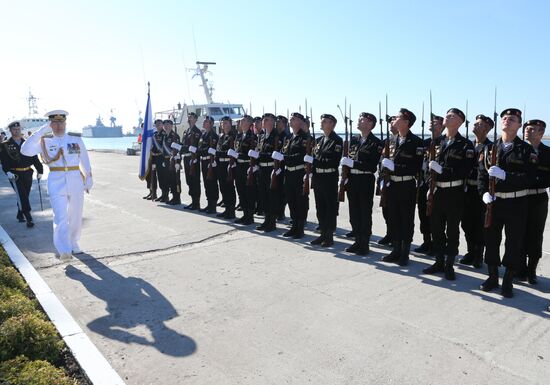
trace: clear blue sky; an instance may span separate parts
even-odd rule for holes
[[[325,112],[340,116],[336,107],[347,96],[354,117],[361,111],[378,112],[378,102],[388,93],[391,114],[401,107],[410,108],[420,118],[422,102],[428,103],[429,89],[434,93],[434,113],[442,114],[450,107],[464,108],[468,98],[470,121],[477,113],[492,114],[494,86],[498,87],[498,111],[509,107],[526,108],[526,117],[544,119],[549,123],[550,58],[548,20],[550,2],[542,0],[413,1],[397,0],[373,1],[148,1],[50,1],[3,2],[1,23],[0,126],[26,112],[25,97],[30,87],[39,99],[40,110],[64,108],[70,111],[69,125],[76,130],[92,122],[100,112],[108,121],[108,111],[114,107],[119,122],[129,130],[137,121],[138,110],[145,109],[146,81],[151,81],[153,110],[170,109],[179,102],[205,102],[198,82],[184,68],[194,66],[195,59],[218,62],[213,68],[214,100],[252,105],[253,115],[273,110],[274,99],[279,113],[297,110],[307,96],[315,118]],[[196,38],[196,53],[193,41],[193,31]]]

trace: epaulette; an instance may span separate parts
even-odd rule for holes
[[[42,136],[42,138],[53,138],[53,133],[49,132],[51,133],[48,133]]]
[[[69,132],[68,135],[70,136],[74,136],[81,137],[81,134],[79,133]]]

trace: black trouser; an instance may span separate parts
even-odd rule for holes
[[[182,162],[184,166],[185,175],[186,181],[188,188],[188,193],[191,197],[194,203],[198,203],[200,199],[201,192],[200,183],[200,160],[196,159],[196,163],[194,163],[195,168],[192,176],[190,171],[192,170],[191,163],[192,157],[194,156],[191,155],[183,157]]]
[[[250,186],[247,185],[248,169],[250,166],[250,162],[240,163],[237,162],[235,177],[235,183],[237,191],[239,198],[239,202],[241,207],[243,211],[243,215],[248,218],[254,215],[256,201],[255,196],[255,189],[254,185]]]
[[[229,162],[219,162],[218,160],[217,171],[218,182],[223,201],[225,205],[226,210],[234,211],[236,202],[236,196],[234,182],[232,181],[228,181],[228,170]],[[233,174],[235,171],[233,168]]]
[[[521,268],[525,269],[527,266],[527,257],[529,260],[538,261],[542,256],[543,235],[548,212],[548,194],[544,192],[542,193],[528,196],[526,228],[525,236],[523,244],[523,251],[521,257]]]
[[[286,200],[288,204],[290,212],[290,217],[295,221],[305,221],[307,217],[308,205],[308,201],[309,197],[303,194],[303,180],[305,173],[303,168],[299,170],[291,171],[285,169],[284,174],[284,188]],[[316,187],[314,191],[318,188]]]
[[[459,226],[464,205],[464,185],[445,188],[437,187],[433,199],[433,207],[431,217],[431,224],[433,243],[433,251],[436,256],[446,256],[454,257],[458,254],[459,240]]]
[[[201,160],[202,172],[202,176],[205,193],[209,206],[211,205],[215,206],[219,197],[217,177],[216,174],[216,168],[213,168],[211,178],[208,178],[209,160]]]
[[[521,267],[521,254],[525,232],[527,217],[528,201],[526,197],[504,199],[498,198],[492,203],[493,207],[492,212],[492,224],[486,231],[485,245],[486,243],[485,262],[489,265],[501,265],[499,249],[502,239],[502,231],[504,227],[506,237],[505,244],[505,252],[502,261],[502,265],[516,271]]]
[[[338,197],[338,171],[330,173],[313,174],[312,182],[314,186],[315,205],[321,233],[326,235],[333,234],[336,228],[337,219]],[[302,180],[302,193],[303,195],[303,178]]]
[[[416,202],[416,183],[413,178],[412,180],[397,182],[392,180],[387,188],[388,199],[387,200],[389,229],[391,234],[392,241],[411,243],[414,231],[414,222]]]
[[[26,213],[30,213],[31,209],[29,198],[30,191],[32,186],[33,176],[33,170],[29,170],[25,171],[11,171],[16,177],[16,181],[10,180],[12,187],[16,186],[19,194],[19,199],[17,204],[18,210],[25,214]],[[14,191],[16,190],[14,187]]]
[[[168,174],[169,159],[166,159],[162,156],[153,157],[153,161],[156,167],[156,169],[152,172],[156,173],[158,184],[160,188],[163,195],[168,195],[169,186],[167,172]]]
[[[175,168],[173,168],[169,166],[167,169],[167,176],[170,194],[171,193],[174,199],[180,199],[181,189],[181,184],[180,171],[176,171]]]
[[[427,196],[429,189],[429,184],[424,181],[418,189],[417,202],[419,222],[420,222],[420,231],[423,236],[424,242],[431,242],[432,239],[431,234],[431,230],[430,219],[427,215]]]
[[[356,239],[369,239],[372,233],[372,214],[375,183],[375,178],[373,174],[350,174],[349,180],[347,184],[347,194],[349,209],[350,221],[354,235]]]
[[[468,253],[474,252],[475,248],[478,247],[482,255],[484,244],[484,220],[486,208],[481,196],[478,191],[476,186],[468,185],[467,190],[464,195],[464,208],[462,216],[461,226],[466,240]]]
[[[280,197],[283,193],[283,185],[279,179],[274,189],[271,189],[271,177],[273,170],[273,166],[260,166],[260,169],[258,179],[258,199],[261,203],[261,207],[265,210],[266,215],[278,216],[280,208]]]
[[[277,215],[280,216],[284,216],[287,203],[286,189],[284,187],[279,191],[281,191],[279,195],[278,196],[278,211]],[[281,172],[277,177],[277,181],[278,186],[284,186],[285,182],[284,172]]]

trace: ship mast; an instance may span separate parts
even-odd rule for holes
[[[29,95],[27,99],[28,105],[28,116],[30,117],[35,115],[38,114],[37,101],[39,99],[32,95],[32,94],[29,88]]]
[[[205,74],[208,70],[208,65],[214,65],[217,63],[213,62],[204,62],[198,61],[196,63],[197,65],[197,69],[195,75],[196,76],[197,75],[201,77],[202,86],[205,94],[208,105],[213,103],[212,95],[213,93],[213,89],[212,86],[208,84],[208,79],[205,78]],[[202,64],[202,69],[201,67]]]

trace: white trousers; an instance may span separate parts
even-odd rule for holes
[[[65,194],[56,194],[50,197],[51,204],[53,211],[53,239],[54,245],[59,254],[67,253],[71,253],[73,248],[80,238],[81,233],[83,205],[84,198],[83,191],[79,190]]]

